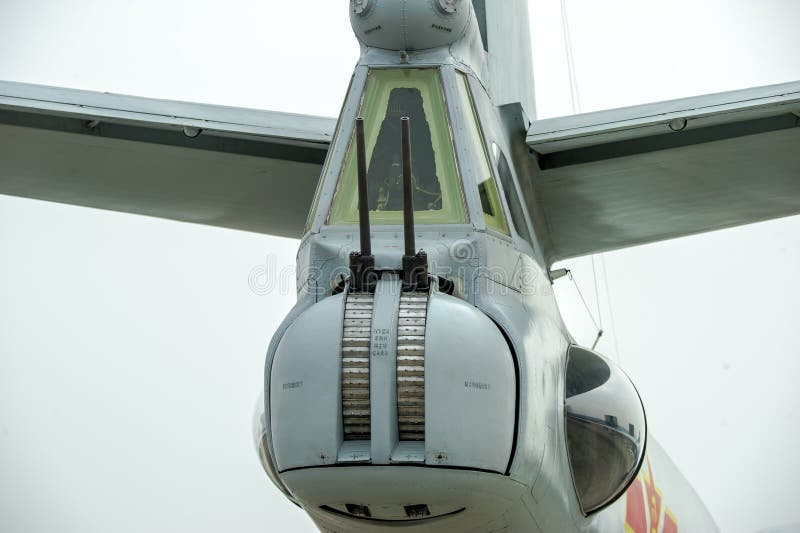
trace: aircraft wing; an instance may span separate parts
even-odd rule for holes
[[[247,109],[161,100],[0,81],[0,194],[4,194],[297,238],[300,237],[335,126],[335,119]]]
[[[800,213],[800,82],[783,84],[550,119],[534,122],[527,131],[527,143],[539,166],[531,171],[535,200],[534,217],[546,227],[545,250],[549,263],[562,259]]]

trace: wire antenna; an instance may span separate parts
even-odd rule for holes
[[[581,105],[575,69],[571,37],[568,20],[568,12],[566,4],[566,0],[560,0],[561,8],[562,30],[564,41],[569,77],[570,91],[573,115],[581,112]]]
[[[591,347],[593,351],[598,343],[604,332],[602,326],[595,318],[577,283],[571,271],[567,269],[567,276],[572,282],[576,290],[581,301],[597,331],[596,337]]]

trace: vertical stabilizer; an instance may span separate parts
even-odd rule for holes
[[[484,48],[489,52],[490,94],[495,105],[500,106],[520,102],[529,120],[535,120],[536,114],[532,54],[527,0],[472,0],[484,43]]]

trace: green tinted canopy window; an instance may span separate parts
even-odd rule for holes
[[[405,116],[410,120],[413,196],[416,224],[446,224],[467,222],[460,179],[454,153],[452,136],[438,69],[374,69],[369,72],[359,114],[364,120],[367,167],[368,204],[371,224],[402,224],[403,194],[400,119]],[[352,136],[328,217],[328,224],[358,224],[357,164],[355,140]]]
[[[510,234],[508,226],[506,222],[497,188],[491,168],[470,91],[466,75],[459,73],[458,87],[462,104],[466,108],[467,139],[468,145],[473,157],[481,204],[487,226],[506,235]]]
[[[498,174],[510,213],[511,219],[515,227],[518,234],[531,245],[533,241],[530,234],[525,217],[525,211],[518,194],[510,166],[504,154],[496,143],[492,143],[492,147],[497,167]]]

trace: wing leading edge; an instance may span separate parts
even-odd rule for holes
[[[549,262],[570,257],[599,252],[800,213],[800,82],[782,84],[538,121],[529,127],[526,140],[538,163],[532,177],[537,215],[547,228],[546,254]]]
[[[300,237],[335,126],[335,119],[201,104],[186,103],[0,81],[0,194],[4,194],[296,238]]]

